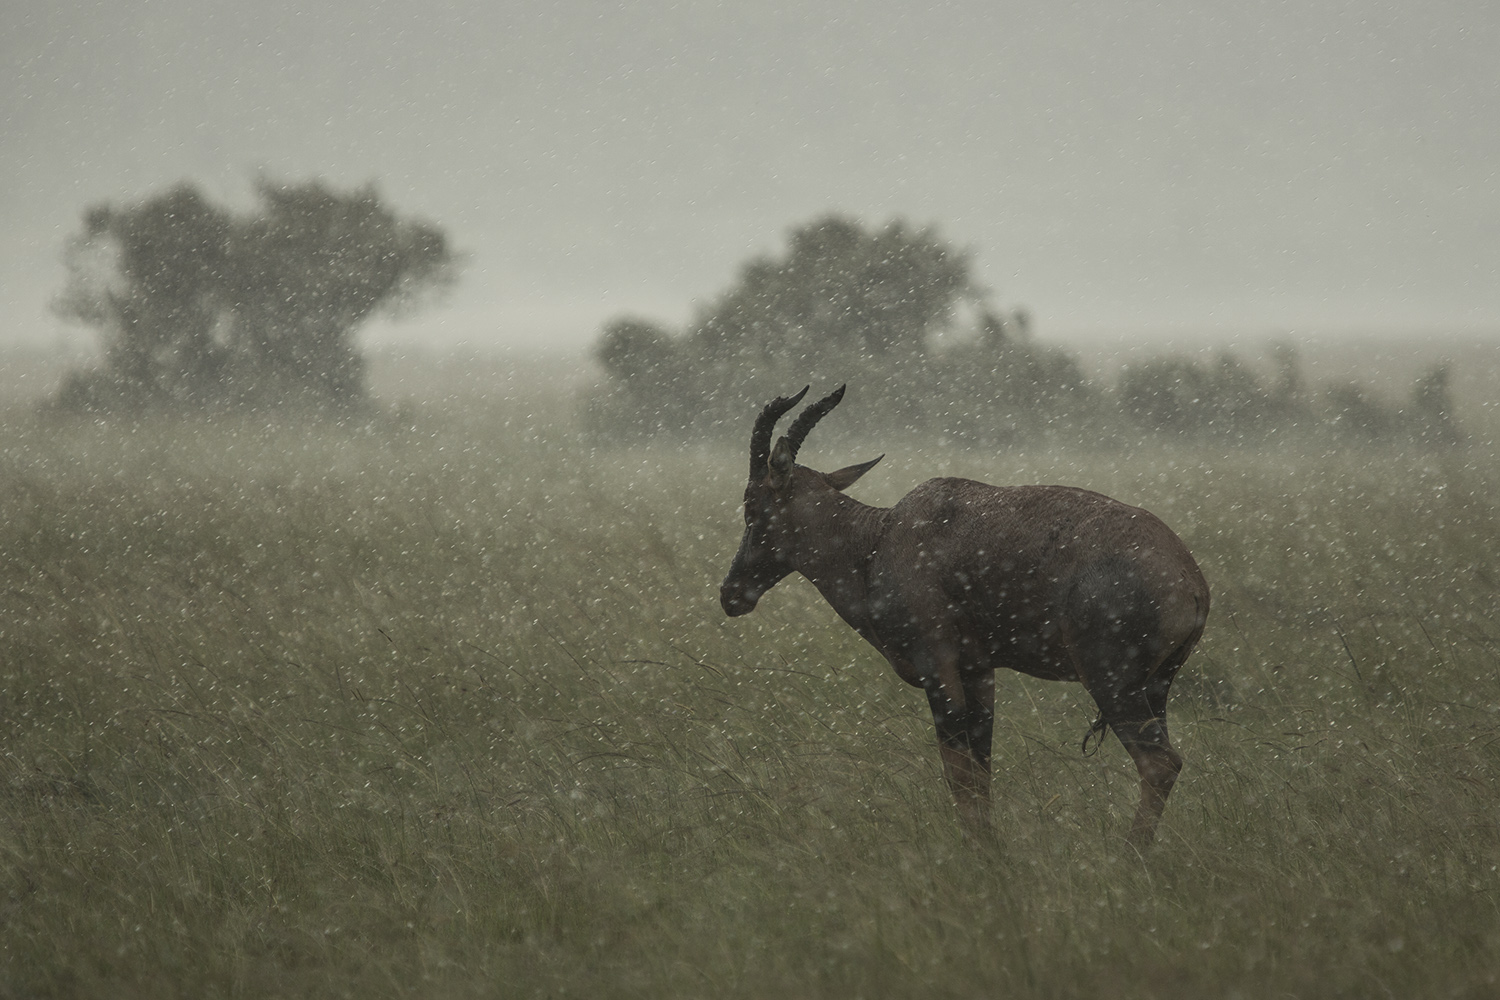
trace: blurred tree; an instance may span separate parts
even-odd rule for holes
[[[1280,339],[1270,345],[1276,374],[1271,391],[1272,401],[1280,409],[1290,412],[1305,408],[1305,380],[1302,373],[1299,351],[1290,340]]]
[[[593,353],[611,380],[608,396],[592,402],[589,419],[597,430],[606,430],[613,437],[643,437],[665,430],[681,430],[691,423],[696,408],[693,376],[685,364],[680,346],[661,326],[639,318],[621,317],[607,323]]]
[[[1412,429],[1419,439],[1428,444],[1454,444],[1464,437],[1457,424],[1450,387],[1450,367],[1446,364],[1439,364],[1429,369],[1415,381],[1411,395],[1411,414],[1414,425]]]
[[[1253,371],[1228,351],[1221,351],[1210,375],[1212,415],[1209,420],[1225,433],[1242,434],[1254,428],[1263,427],[1272,413],[1272,393],[1263,386]]]
[[[623,316],[608,323],[595,347],[595,356],[610,376],[628,384],[643,382],[659,383],[672,370],[677,354],[676,346],[663,327],[648,321]]]
[[[382,203],[372,185],[345,194],[316,181],[293,186],[263,182],[257,187],[264,209],[238,226],[226,277],[238,346],[257,368],[255,375],[311,390],[315,396],[341,401],[359,399],[365,392],[363,365],[352,342],[355,329],[382,308],[398,310],[409,304],[416,292],[451,281],[455,263],[445,235],[431,224],[401,220]]]
[[[453,277],[455,261],[444,234],[430,224],[399,219],[369,186],[350,192],[337,191],[318,181],[287,185],[263,179],[257,186],[258,209],[242,218],[210,205],[195,188],[185,184],[131,207],[97,206],[85,212],[83,230],[67,247],[68,282],[55,304],[59,315],[99,328],[105,337],[106,369],[92,377],[78,375],[65,387],[62,402],[85,406],[142,405],[157,402],[208,404],[267,403],[293,398],[346,405],[364,399],[364,368],[353,341],[355,329],[380,309],[400,309],[418,291],[444,284]]]
[[[1012,332],[1004,317],[989,307],[985,307],[979,313],[977,344],[986,353],[995,354],[1004,350],[1012,341]]]
[[[689,337],[708,358],[748,360],[836,355],[889,361],[922,353],[929,335],[950,321],[957,303],[978,297],[967,254],[950,247],[932,229],[914,229],[899,218],[871,231],[853,219],[831,214],[791,231],[787,253],[779,258],[758,258],[745,265],[738,280],[700,319]]]
[[[1191,359],[1180,357],[1163,357],[1130,364],[1123,370],[1117,389],[1120,408],[1143,429],[1153,431],[1187,432],[1205,429],[1212,414],[1214,396],[1212,375]]]
[[[1362,386],[1353,382],[1342,382],[1328,385],[1325,391],[1328,407],[1328,422],[1335,432],[1354,438],[1376,439],[1388,436],[1396,424],[1396,415],[1374,397]]]
[[[209,205],[193,187],[181,185],[131,208],[96,206],[84,213],[84,230],[69,243],[63,256],[69,272],[68,283],[54,305],[59,315],[101,328],[105,336],[108,364],[115,378],[154,396],[190,396],[197,385],[216,376],[224,360],[223,346],[214,337],[215,324],[223,303],[221,280],[228,258],[232,222],[226,213]]]

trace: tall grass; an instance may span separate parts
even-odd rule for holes
[[[1188,762],[1153,852],[1141,858],[1122,842],[1136,792],[1132,765],[1113,739],[1091,758],[1077,751],[1093,711],[1081,689],[1007,675],[998,686],[995,842],[965,843],[942,785],[925,706],[801,581],[787,581],[747,619],[724,620],[715,589],[737,540],[744,457],[737,449],[591,451],[556,413],[492,402],[476,410],[418,405],[380,428],[280,425],[250,418],[123,427],[10,421],[0,466],[0,997],[471,996],[1490,996],[1500,992],[1500,654],[1496,467],[1486,446],[1445,453],[1288,454],[1142,449],[1126,454],[981,453],[935,446],[894,454],[854,492],[885,504],[930,474],[1086,485],[1156,510],[1189,541],[1216,591],[1210,630],[1173,693],[1173,737]],[[814,438],[804,460],[833,467],[876,454],[825,452]]]

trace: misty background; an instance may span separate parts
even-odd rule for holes
[[[78,3],[0,3],[0,997],[487,996],[874,997],[1494,996],[1500,933],[1500,440],[1500,4],[1440,2],[769,3]],[[1142,777],[1117,737],[1085,756],[1099,706],[1082,686],[1008,675],[994,686],[994,837],[966,835],[954,817],[928,703],[795,572],[750,615],[726,618],[719,585],[743,534],[749,434],[765,401],[807,385],[814,400],[847,381],[848,397],[818,426],[799,459],[822,470],[887,456],[850,495],[883,508],[929,477],[1077,485],[1151,512],[1181,538],[1213,591],[1208,629],[1172,689],[1170,726],[1187,765],[1150,858],[1122,843]],[[416,285],[420,310],[364,325]],[[1113,549],[1089,565],[1125,569]]]
[[[0,346],[91,344],[94,337],[48,311],[64,280],[60,249],[89,204],[137,201],[183,179],[229,205],[247,204],[259,174],[352,186],[373,180],[394,206],[444,227],[467,262],[445,302],[402,322],[380,321],[360,334],[366,344],[585,350],[608,318],[629,312],[681,324],[730,283],[747,257],[778,250],[791,226],[831,209],[876,223],[901,215],[974,252],[974,271],[1000,304],[1029,308],[1042,338],[1109,343],[1189,336],[1223,341],[1325,333],[1487,335],[1500,328],[1500,147],[1499,10],[1484,3],[901,4],[499,4],[326,3],[312,10],[275,2],[247,7],[150,0],[126,5],[18,5],[7,15],[1,95]]]

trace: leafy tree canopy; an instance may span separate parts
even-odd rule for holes
[[[105,337],[107,368],[93,377],[77,377],[65,387],[63,403],[105,406],[173,402],[199,405],[270,402],[293,397],[345,404],[364,398],[364,370],[353,340],[355,329],[379,310],[397,308],[417,292],[449,282],[456,264],[445,233],[428,223],[402,219],[384,204],[372,186],[341,192],[317,180],[293,185],[263,179],[256,187],[257,206],[241,216],[209,203],[194,186],[184,184],[132,206],[96,205],[85,212],[83,229],[67,247],[68,281],[55,306],[60,315],[98,328]]]
[[[595,356],[611,376],[624,380],[658,377],[672,366],[675,356],[674,346],[668,333],[658,325],[646,320],[626,317],[614,320],[607,324],[595,348]]]
[[[921,353],[930,334],[950,321],[958,302],[978,296],[967,255],[943,242],[931,229],[915,228],[898,218],[873,231],[851,218],[831,214],[793,230],[784,256],[756,258],[744,266],[738,281],[700,319],[689,337],[710,357],[778,357],[832,353],[879,358]]]

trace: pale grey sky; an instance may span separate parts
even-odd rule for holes
[[[977,273],[1002,305],[1025,304],[1051,336],[1112,330],[1235,333],[1350,329],[1500,331],[1500,6],[1490,2],[1141,2],[1017,4],[981,0],[799,4],[538,2],[214,3],[186,0],[29,4],[7,0],[0,69],[0,344],[54,340],[67,328],[47,310],[64,277],[57,255],[88,203],[136,200],[186,178],[228,202],[245,202],[255,171],[355,185],[374,179],[395,208],[441,223],[471,260],[446,304],[369,334],[382,342],[585,345],[608,317],[628,311],[678,323],[730,283],[748,255],[778,249],[788,228],[831,209],[879,222],[901,214],[974,250]]]

